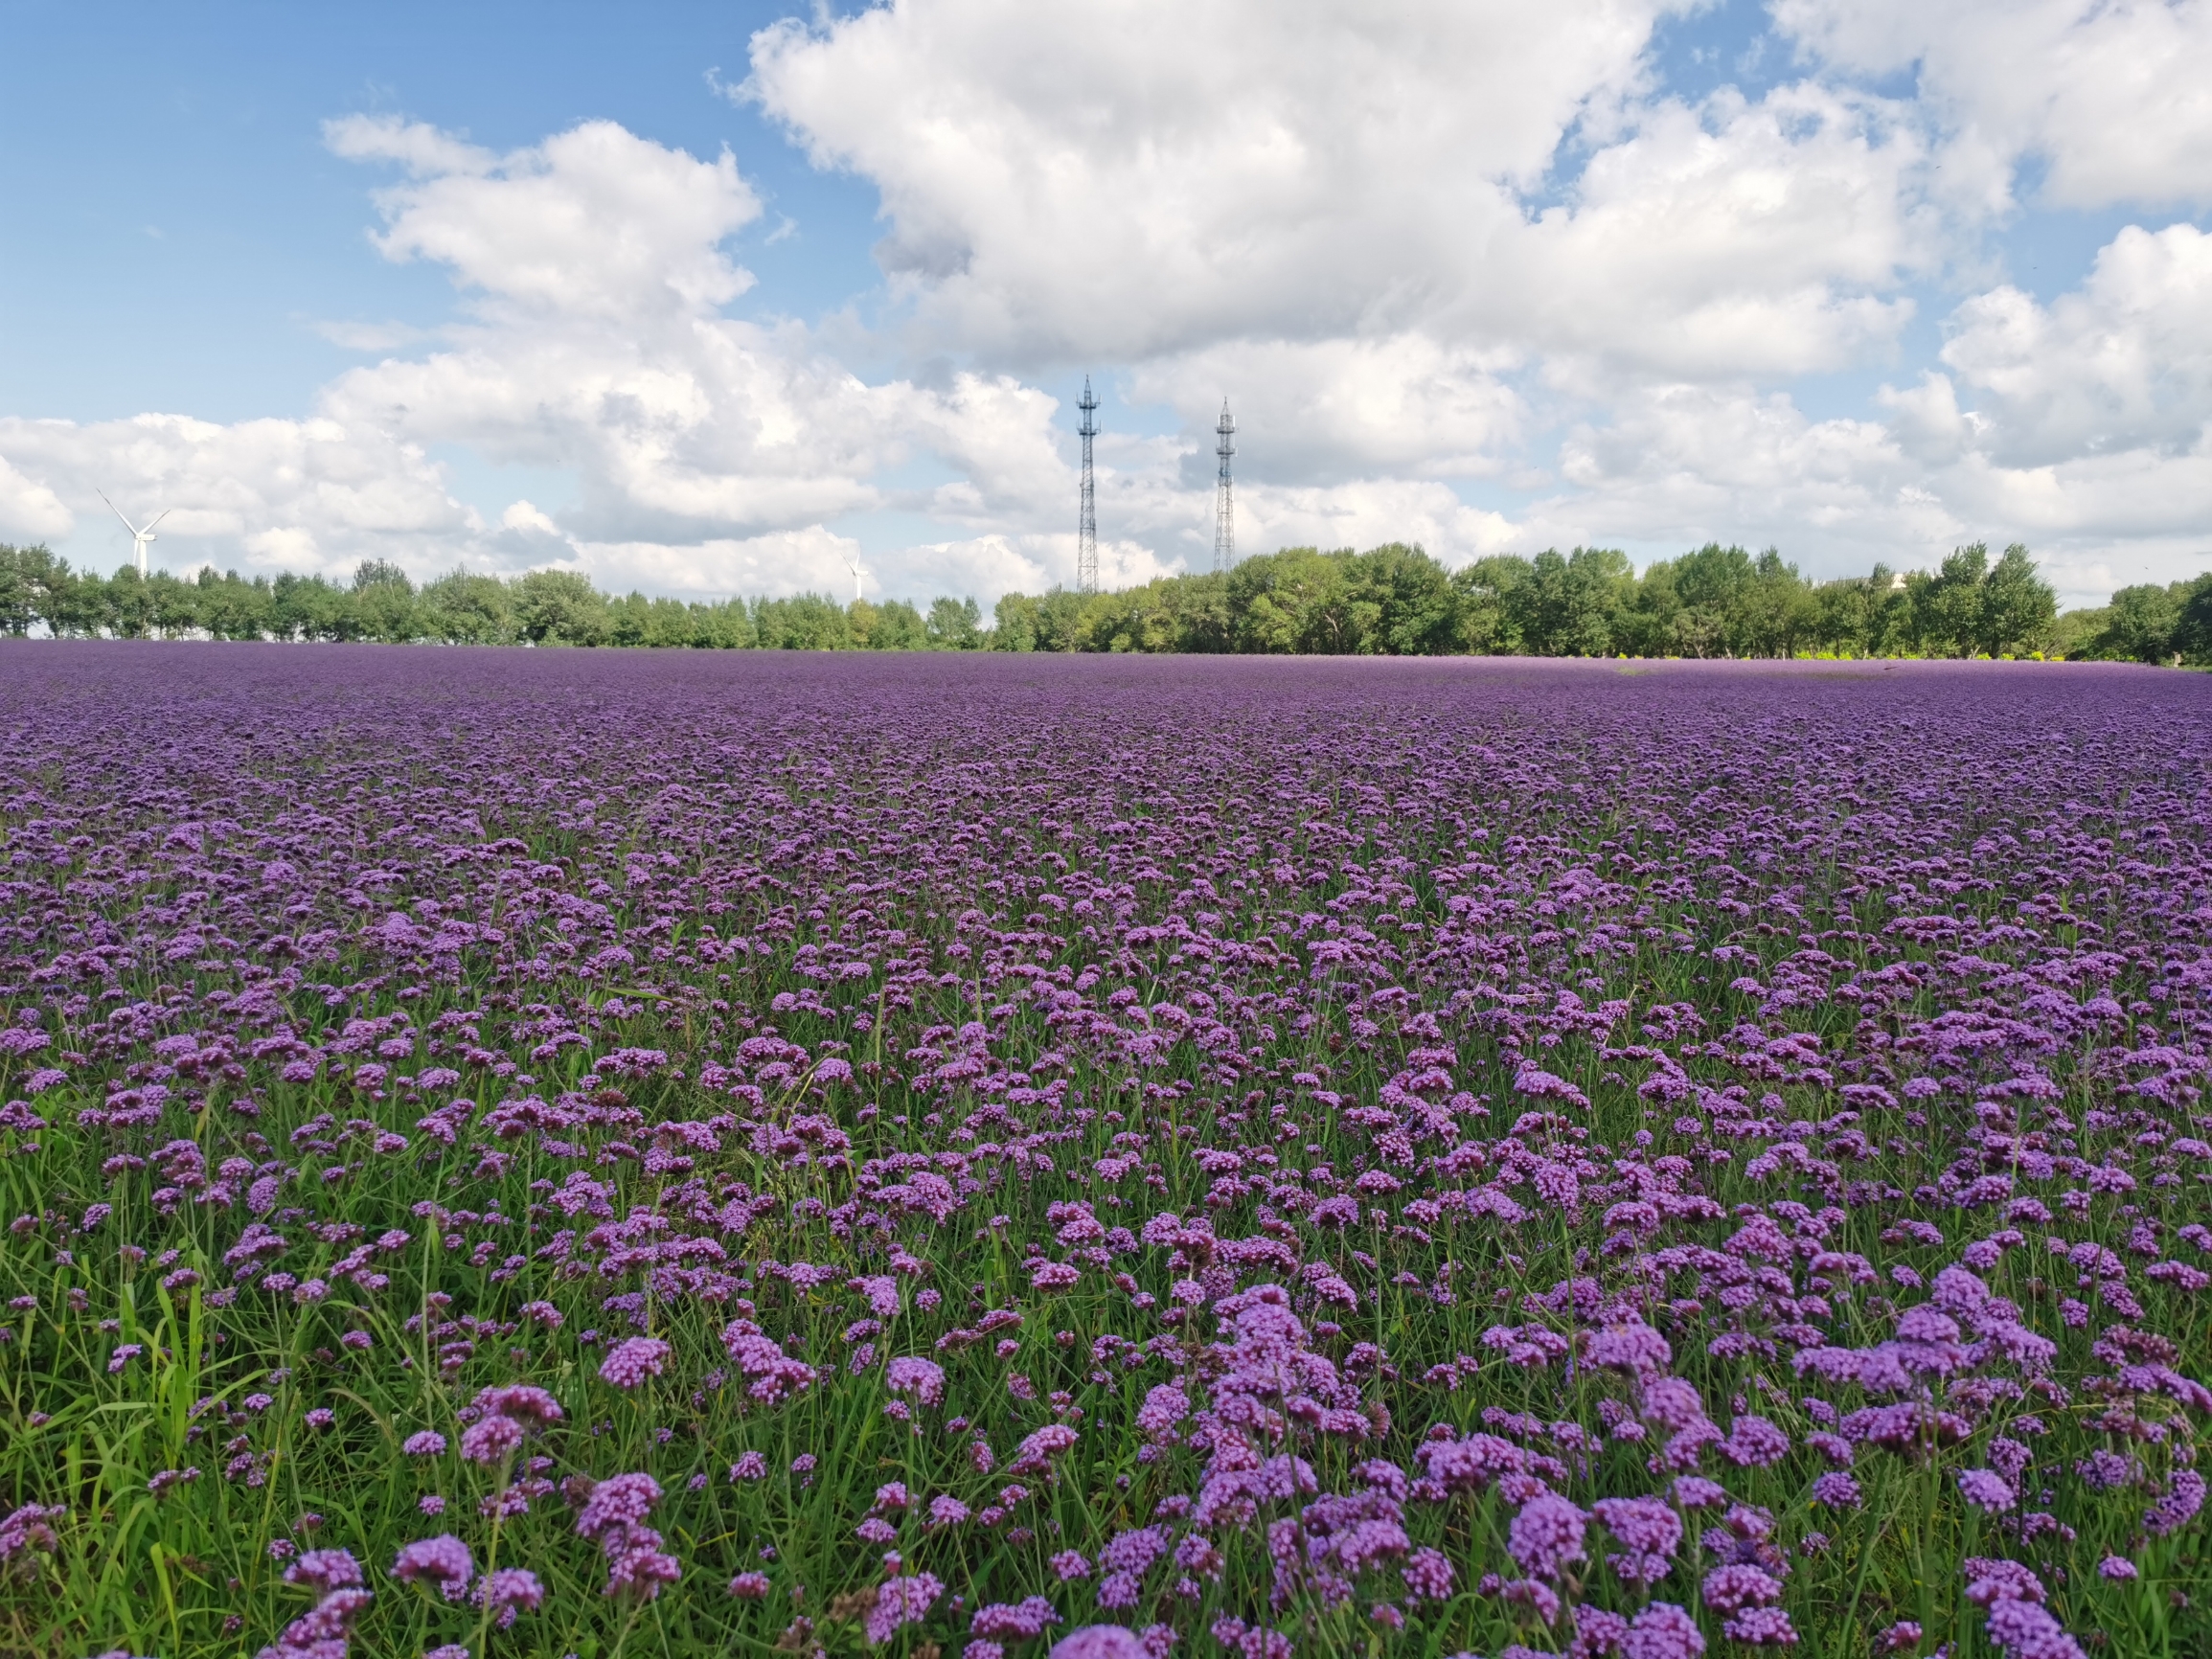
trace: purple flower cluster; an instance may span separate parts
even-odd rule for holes
[[[1202,1647],[1268,1659],[1348,1639],[1387,1649],[1691,1659],[1715,1647],[1836,1648],[1852,1585],[1904,1581],[1894,1494],[1938,1505],[1932,1536],[1981,1539],[1940,1625],[1889,1625],[1898,1653],[1983,1629],[2007,1659],[2065,1659],[2078,1630],[2155,1600],[2182,1649],[2212,1636],[2178,1578],[2203,1523],[2212,1141],[2212,705],[2202,680],[2098,668],[1659,665],[717,660],[60,646],[0,651],[0,1145],[27,1196],[0,1238],[23,1506],[0,1523],[9,1594],[47,1595],[121,1520],[57,1508],[79,1398],[144,1403],[200,1367],[137,1527],[208,1568],[176,1580],[192,1627],[266,1616],[285,1659],[381,1641],[381,1613],[503,1627],[546,1608],[608,1650],[655,1596],[703,1641],[800,1653],[906,1641],[988,1658],[1152,1659]],[[419,1539],[343,1501],[366,1467],[450,1534]],[[300,1492],[325,1511],[236,1544],[236,1514],[285,1516]],[[360,1562],[387,1560],[408,1594],[371,1608]],[[561,1589],[604,1565],[604,1598]]]

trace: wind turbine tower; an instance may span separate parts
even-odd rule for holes
[[[1083,416],[1079,430],[1082,441],[1082,453],[1077,588],[1081,593],[1096,593],[1100,587],[1097,557],[1093,460],[1093,441],[1098,431],[1094,417],[1098,404],[1086,375],[1083,397],[1078,406]]]
[[[148,574],[148,546],[157,539],[153,528],[174,510],[165,510],[143,527],[133,526],[102,491],[96,491],[131,534],[137,573],[143,580]]]
[[[1219,464],[1214,567],[1217,572],[1226,572],[1236,563],[1232,478],[1232,460],[1236,452],[1233,441],[1237,426],[1225,398],[1217,429]]]
[[[847,563],[855,578],[855,603],[859,602],[863,597],[862,582],[865,572],[857,553],[848,557],[840,552],[840,557]]]

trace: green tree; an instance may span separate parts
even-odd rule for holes
[[[606,601],[581,573],[550,569],[527,572],[513,584],[515,625],[520,636],[537,646],[595,647],[604,643],[610,626]]]
[[[692,606],[695,647],[718,649],[752,648],[758,644],[751,614],[742,601],[732,600],[724,602],[696,602]]]
[[[1678,655],[1677,625],[1685,610],[1678,589],[1675,560],[1655,560],[1643,572],[1626,604],[1615,618],[1613,643],[1616,651],[1630,655],[1659,657]]]
[[[856,599],[848,608],[848,623],[854,648],[870,650],[916,650],[929,648],[924,618],[909,601],[890,600],[879,605]]]
[[[997,600],[993,613],[993,625],[991,631],[991,649],[1006,652],[1034,652],[1037,648],[1038,599],[1018,593],[1008,593]]]
[[[2212,664],[2212,572],[2208,572],[2188,582],[2175,584],[2177,619],[2173,641],[2175,649],[2189,663],[2199,665]]]
[[[1083,594],[1072,590],[1053,588],[1037,602],[1035,630],[1035,648],[1039,651],[1067,652],[1089,648],[1090,615],[1100,596]]]
[[[513,643],[516,637],[513,595],[508,584],[493,577],[458,568],[423,586],[417,598],[418,625],[425,638],[453,645],[496,645]]]
[[[101,627],[117,639],[141,639],[148,637],[152,631],[152,602],[147,580],[140,576],[134,565],[127,564],[119,568],[103,586],[103,602]]]
[[[285,572],[271,583],[270,630],[278,639],[326,641],[357,638],[348,595],[318,574],[302,578]]]
[[[924,622],[925,638],[930,648],[944,650],[970,650],[983,646],[980,610],[974,599],[957,600],[941,596],[933,602]]]
[[[1465,649],[1486,654],[1517,654],[1525,649],[1519,631],[1519,620],[1526,609],[1518,595],[1535,578],[1531,561],[1517,555],[1487,556],[1453,574],[1452,586],[1459,601],[1460,637]]]
[[[1729,618],[1730,650],[1741,656],[1788,657],[1809,644],[1816,632],[1817,609],[1811,585],[1802,579],[1796,567],[1785,562],[1778,551],[1769,547],[1753,561],[1751,580],[1739,591]]]
[[[807,592],[787,599],[756,601],[751,614],[760,646],[764,648],[818,650],[849,649],[853,648],[849,618],[844,607],[827,597]]]
[[[1969,655],[1975,649],[1980,628],[1980,589],[1989,570],[1987,544],[1978,542],[1955,549],[1932,577],[1919,572],[1908,578],[1914,643],[1923,653],[1938,655]]]
[[[2049,641],[2057,615],[2055,592],[2037,575],[2037,568],[2025,545],[2015,543],[2008,546],[1981,583],[1976,615],[1975,642],[1983,655],[2025,655],[2042,648]]]
[[[1530,561],[1529,579],[1504,596],[1507,623],[1527,653],[1549,656],[1589,656],[1609,654],[1616,615],[1623,611],[1634,579],[1627,555],[1616,550],[1577,548],[1567,557],[1548,549]]]
[[[197,584],[182,580],[167,570],[154,570],[148,574],[145,587],[148,622],[152,630],[165,639],[184,638],[203,626]]]
[[[2180,620],[2180,609],[2167,589],[2151,583],[2124,587],[2115,592],[2106,609],[2104,625],[2093,641],[2093,653],[2106,660],[2163,663],[2176,654],[2175,638]]]
[[[55,637],[96,638],[104,624],[106,602],[105,584],[94,572],[74,573],[68,563],[40,545],[17,550],[16,564],[37,617]]]
[[[415,585],[400,567],[380,557],[361,560],[355,570],[348,605],[353,637],[383,643],[407,643],[421,637]]]
[[[267,635],[273,621],[270,586],[266,577],[246,581],[234,570],[218,576],[213,566],[204,566],[196,576],[198,613],[201,626],[215,640],[259,641]]]
[[[87,599],[80,590],[99,587],[98,578],[83,579],[74,576],[66,560],[57,557],[43,544],[19,547],[0,542],[0,633],[22,639],[34,625],[43,624],[57,637],[88,629],[80,613]],[[95,617],[88,627],[99,626]]]

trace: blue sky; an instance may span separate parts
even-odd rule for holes
[[[2212,566],[2212,262],[2202,230],[2212,166],[2204,4],[1870,4],[1189,6],[913,0],[890,11],[747,5],[0,6],[0,59],[13,68],[0,201],[15,252],[0,265],[0,534],[110,567],[128,550],[94,490],[177,510],[156,549],[165,563],[344,571],[364,556],[432,570],[559,563],[655,592],[842,590],[857,556],[878,593],[1032,591],[1070,575],[1074,389],[1088,369],[1106,401],[1100,514],[1109,577],[1132,580],[1206,558],[1212,411],[1229,395],[1242,423],[1242,546],[1419,539],[1450,561],[1590,540],[1653,558],[1710,538],[1777,545],[1816,575],[1929,562],[1956,540],[2028,540],[2070,600]],[[538,226],[567,213],[582,230],[549,252]]]
[[[749,35],[791,11],[778,5],[381,4],[361,9],[235,4],[176,8],[77,2],[0,5],[0,59],[11,63],[11,166],[0,171],[0,205],[21,256],[0,263],[0,375],[13,411],[97,421],[158,407],[223,420],[307,413],[319,384],[357,359],[315,332],[316,321],[376,317],[433,328],[452,311],[452,285],[440,269],[384,261],[368,243],[370,175],[329,153],[320,125],[334,114],[399,111],[502,150],[531,144],[582,119],[604,118],[697,156],[731,149],[772,211],[739,245],[759,282],[741,308],[814,316],[874,288],[875,194],[863,181],[813,169],[759,112],[715,92],[710,75],[743,79]],[[803,227],[771,243],[785,216]]]

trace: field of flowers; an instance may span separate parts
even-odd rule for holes
[[[1734,1654],[2202,1655],[2212,1651],[2203,1510],[2212,1271],[2212,679],[2119,667],[787,657],[33,643],[0,649],[0,1653],[297,1659],[748,1654],[1096,1659]]]

